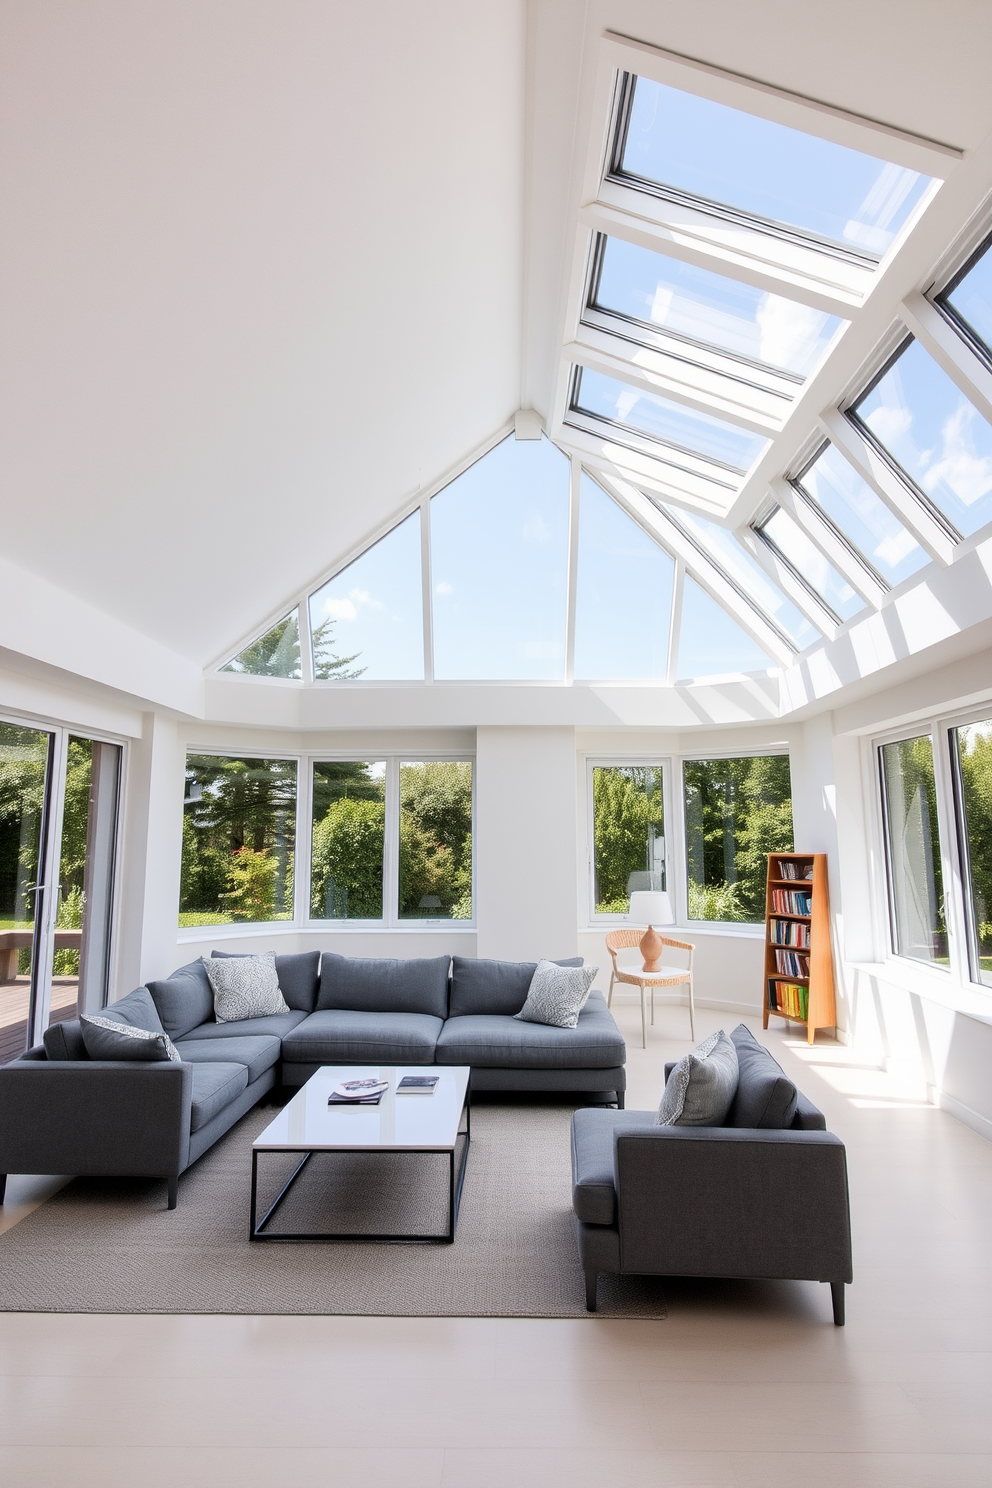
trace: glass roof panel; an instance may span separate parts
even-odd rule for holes
[[[869,485],[832,445],[828,444],[796,483],[827,516],[840,531],[893,587],[927,564],[930,557]]]
[[[675,564],[672,558],[584,472],[581,476],[574,675],[582,679],[666,679]]]
[[[244,649],[219,670],[223,673],[286,678],[299,680],[302,676],[300,650],[298,612],[295,608],[291,613]]]
[[[992,253],[988,246],[952,289],[937,297],[948,306],[971,333],[992,355]]]
[[[312,595],[309,602],[315,680],[422,680],[424,675],[423,650],[423,608],[420,515],[417,510]]]
[[[622,162],[622,172],[786,226],[880,258],[916,207],[931,179],[912,170],[639,76],[636,80]]]
[[[802,650],[820,640],[821,633],[778,587],[729,530],[710,520],[688,510],[665,507],[669,515],[695,538],[704,552],[792,639],[798,649]]]
[[[572,405],[575,409],[676,449],[695,454],[742,474],[746,473],[767,446],[768,441],[761,436],[712,416],[637,388],[594,370],[582,368]]]
[[[947,517],[963,536],[969,536],[992,519],[992,428],[918,342],[913,339],[853,410],[893,459]]]
[[[805,378],[819,362],[836,331],[844,322],[836,317],[744,283],[671,258],[617,238],[607,237],[603,243],[593,307],[663,330],[672,335]]]
[[[683,592],[676,675],[681,680],[711,675],[768,670],[776,665],[746,631],[721,608],[690,576],[686,575]]]
[[[518,441],[511,435],[432,498],[430,519],[435,677],[446,680],[524,680],[559,679],[564,677],[568,551],[570,462],[548,439]]]
[[[816,546],[808,535],[782,507],[777,509],[757,530],[810,588],[842,619],[849,618],[864,608],[866,604]]]

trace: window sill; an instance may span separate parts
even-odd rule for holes
[[[407,925],[389,926],[364,922],[342,922],[318,924],[283,921],[275,921],[261,924],[229,924],[216,926],[182,927],[177,930],[177,944],[213,939],[217,941],[285,935],[303,936],[316,935],[397,935],[433,933],[477,934],[477,927],[472,921],[414,921]]]
[[[660,935],[670,934],[677,937],[708,936],[719,938],[743,938],[764,941],[764,925],[739,922],[699,921],[675,925],[655,926]],[[623,918],[609,920],[605,919],[587,925],[582,933],[604,934],[619,928],[645,928],[632,926]]]
[[[951,973],[933,969],[898,958],[877,962],[847,962],[846,966],[855,973],[873,978],[961,1014],[992,1026],[992,990],[955,981]]]

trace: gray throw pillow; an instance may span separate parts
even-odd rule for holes
[[[738,1061],[736,1048],[724,1031],[720,1031],[705,1040],[681,1060],[672,1071],[665,1087],[656,1121],[660,1126],[720,1126],[724,1124],[737,1089],[738,1077]]]
[[[82,1036],[87,1053],[92,1060],[124,1060],[161,1062],[166,1061],[181,1062],[181,1055],[167,1034],[144,1029],[116,1019],[95,1015],[85,1015],[81,1018]]]
[[[204,959],[203,963],[213,992],[215,1021],[219,1024],[290,1012],[279,985],[275,962],[275,953],[269,953],[232,958]]]
[[[521,1020],[563,1028],[576,1028],[580,1011],[587,1001],[598,967],[563,967],[551,961],[540,960],[534,973],[523,1008],[512,1016]]]

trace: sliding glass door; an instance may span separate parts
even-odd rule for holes
[[[20,1054],[28,1044],[28,1034],[39,999],[44,963],[44,928],[48,909],[44,876],[51,802],[51,783],[56,741],[55,733],[0,722],[0,1062],[5,1063]]]

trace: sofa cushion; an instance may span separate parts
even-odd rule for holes
[[[449,1016],[482,1015],[515,1015],[523,1009],[538,962],[521,963],[455,956],[452,961],[452,974]],[[582,967],[583,957],[554,961],[557,966]]]
[[[706,1039],[676,1064],[667,1080],[657,1118],[657,1124],[663,1126],[716,1127],[723,1125],[736,1091],[738,1079],[738,1063],[735,1045],[721,1029]]]
[[[187,1036],[175,1045],[182,1061],[192,1063],[217,1063],[220,1057],[227,1063],[239,1063],[247,1066],[249,1083],[253,1082],[268,1069],[277,1063],[281,1052],[281,1040],[275,1037],[255,1036],[227,1037],[221,1046],[214,1038],[203,1039]]]
[[[586,1223],[606,1225],[614,1223],[616,1215],[614,1141],[617,1130],[631,1130],[654,1126],[656,1113],[650,1111],[619,1111],[591,1108],[576,1111],[572,1117],[571,1140],[573,1209],[578,1219]]]
[[[220,1024],[212,1019],[190,1030],[186,1037],[196,1040],[207,1039],[220,1039],[261,1036],[270,1036],[282,1039],[306,1019],[307,1015],[301,1011],[292,1011],[287,1013]]]
[[[168,978],[149,982],[147,987],[151,995],[165,1031],[175,1040],[207,1020],[213,1020],[214,1014],[213,996],[202,960],[198,960],[174,971]]]
[[[438,1036],[443,1026],[442,1019],[419,1013],[390,1013],[327,1009],[317,1011],[284,1038],[282,1049],[284,1062],[291,1063],[343,1064],[350,1063],[391,1064],[434,1064]]]
[[[82,1036],[82,1025],[80,1019],[68,1019],[61,1022],[51,1024],[43,1033],[43,1042],[48,1059],[55,1061],[89,1059]]]
[[[600,993],[592,992],[573,1029],[519,1021],[512,1015],[465,1015],[448,1018],[437,1040],[436,1063],[448,1065],[474,1065],[491,1068],[579,1069],[610,1068],[624,1064],[626,1051],[624,1041]]]
[[[135,1025],[123,1019],[114,1019],[101,1015],[84,1015],[81,1020],[83,1041],[90,1059],[156,1062],[180,1062],[180,1056],[168,1035],[161,1031],[152,1031]]]
[[[796,1115],[798,1103],[798,1090],[767,1049],[759,1043],[743,1023],[730,1034],[738,1056],[739,1072],[737,1092],[726,1119],[727,1126],[772,1129],[785,1129],[792,1125]]]
[[[515,1016],[519,1020],[572,1029],[577,1026],[578,1017],[588,998],[592,983],[598,971],[598,967],[559,967],[555,963],[542,960],[538,964],[523,1007]]]
[[[204,966],[213,994],[215,1020],[221,1024],[290,1012],[278,983],[274,952],[258,955],[204,960]]]
[[[315,1009],[319,981],[320,951],[312,951],[289,954],[276,954],[275,963],[278,982],[287,1005],[291,1010],[309,1013]],[[214,949],[211,954],[211,959],[234,959],[250,953],[228,953]]]
[[[141,987],[128,994],[123,998],[99,1010],[100,1015],[148,1031],[156,1033],[166,1032],[154,1002],[147,988]]]
[[[448,1013],[448,981],[449,957],[396,959],[384,958],[354,958],[324,952],[321,957],[320,984],[317,1002],[317,1011],[331,1010],[423,1014],[443,1019]]]
[[[198,1131],[235,1100],[248,1084],[248,1070],[243,1063],[193,1063],[192,1068],[192,1084],[191,1133]]]

